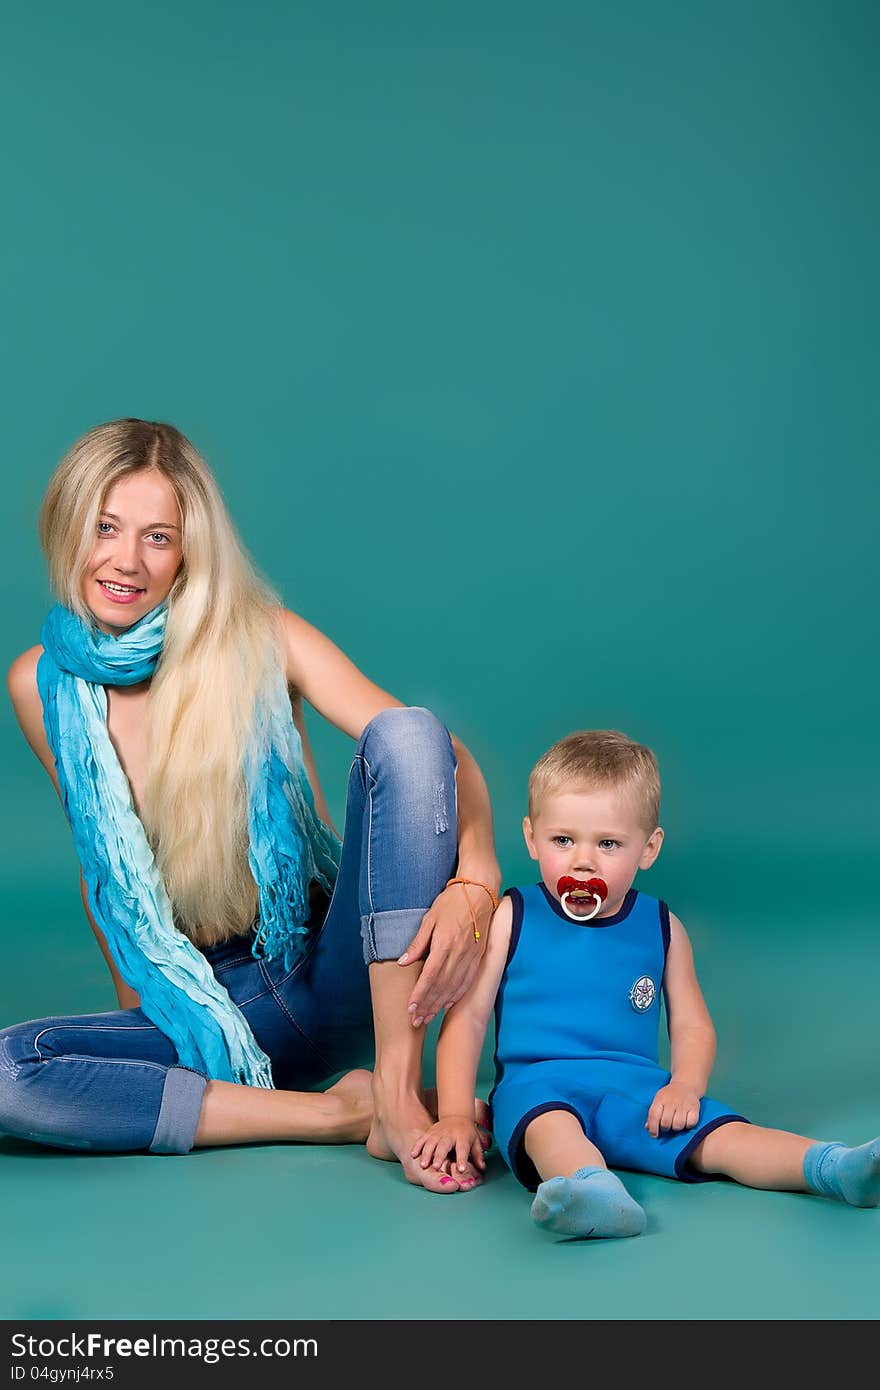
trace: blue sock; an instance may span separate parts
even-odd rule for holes
[[[532,1219],[541,1227],[565,1235],[583,1237],[621,1237],[642,1234],[646,1224],[645,1212],[630,1195],[618,1177],[604,1168],[584,1166],[571,1177],[556,1177],[540,1184],[531,1208]]]
[[[880,1205],[880,1137],[859,1147],[851,1148],[839,1143],[814,1143],[804,1157],[804,1177],[809,1188],[814,1192],[841,1200],[855,1206],[874,1207]]]

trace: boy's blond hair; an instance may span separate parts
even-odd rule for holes
[[[650,835],[659,824],[660,800],[660,781],[657,761],[652,751],[616,730],[586,730],[572,733],[556,743],[540,758],[531,771],[528,784],[528,815],[534,820],[544,796],[565,788],[598,786],[630,789],[634,792],[641,826]]]

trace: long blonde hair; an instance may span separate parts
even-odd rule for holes
[[[51,477],[40,512],[40,535],[53,588],[60,601],[90,621],[79,585],[93,548],[100,508],[109,488],[127,474],[155,468],[169,480],[181,510],[183,561],[169,595],[164,647],[147,699],[147,772],[142,816],[180,928],[203,946],[247,931],[257,911],[257,890],[248,863],[247,801],[243,767],[258,695],[281,657],[277,599],[254,570],[234,530],[216,482],[203,458],[180,431],[168,424],[124,418],[96,426],[73,445]]]

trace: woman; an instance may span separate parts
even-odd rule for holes
[[[186,1153],[192,1147],[258,1141],[366,1142],[371,1155],[401,1161],[408,1180],[444,1192],[478,1180],[425,1173],[409,1151],[428,1122],[421,1073],[424,1025],[466,990],[479,964],[499,882],[487,788],[472,755],[426,710],[407,708],[369,680],[319,631],[278,604],[255,575],[240,546],[207,465],[184,435],[170,425],[127,418],[98,426],[73,445],[50,480],[40,518],[41,538],[59,605],[51,610],[38,645],[13,662],[7,683],[22,730],[62,797],[80,857],[83,904],[114,979],[119,1012],[18,1024],[0,1033],[0,1130],[63,1148]],[[331,824],[302,720],[304,701],[356,740],[341,844]]]

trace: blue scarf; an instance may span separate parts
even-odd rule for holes
[[[271,1064],[256,1042],[247,1021],[214,976],[204,956],[174,924],[172,906],[107,729],[107,686],[132,685],[152,677],[161,656],[168,608],[161,604],[116,639],[94,628],[69,609],[56,605],[48,614],[40,637],[45,650],[36,669],[46,731],[87,888],[90,907],[124,979],[139,995],[143,1012],[174,1043],[181,1064],[218,1079],[272,1088]],[[252,954],[270,959],[281,955],[290,968],[302,954],[308,936],[309,884],[314,877],[330,892],[339,866],[340,841],[317,816],[283,674],[279,668],[271,689],[256,704],[253,733],[244,768],[249,800],[249,863],[259,893],[259,925]]]

